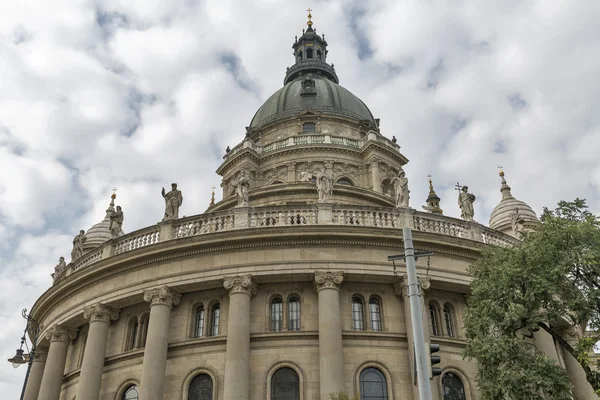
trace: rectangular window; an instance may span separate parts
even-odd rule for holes
[[[282,331],[282,313],[283,313],[281,300],[274,300],[271,305],[271,331]]]
[[[289,317],[288,326],[288,330],[292,331],[296,331],[300,330],[300,303],[299,299],[294,297],[288,301],[288,319]]]
[[[375,299],[371,299],[369,303],[370,313],[371,325],[371,329],[374,331],[381,331],[381,319],[379,302]]]
[[[434,306],[430,305],[429,308],[430,319],[431,325],[431,331],[432,335],[437,336],[439,336],[437,320],[436,315],[436,310]]]
[[[353,325],[353,329],[361,331],[364,330],[364,324],[363,305],[362,300],[356,298],[352,299],[352,313]]]
[[[316,124],[314,123],[304,123],[302,127],[302,132],[305,133],[309,133],[316,132]]]
[[[212,336],[216,336],[219,334],[220,314],[220,306],[216,304],[213,308],[212,313],[211,335]]]

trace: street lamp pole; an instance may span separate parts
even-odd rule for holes
[[[27,322],[21,341],[20,349],[17,349],[15,356],[8,360],[16,368],[20,365],[25,363],[23,355],[23,343],[27,347],[26,337],[28,332],[32,337],[32,346],[29,355],[28,366],[25,377],[21,394],[20,399],[23,400],[27,384],[33,361],[35,356],[35,352],[40,331],[41,331],[41,325],[32,317],[27,313],[27,309],[22,309],[22,317],[27,320]]]

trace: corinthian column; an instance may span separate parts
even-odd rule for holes
[[[373,160],[369,165],[371,172],[372,190],[373,190],[379,193],[382,193],[381,180],[381,176],[379,166],[379,161],[377,160]]]
[[[177,293],[167,286],[146,290],[144,292],[144,300],[150,303],[150,312],[147,337],[145,346],[140,389],[140,399],[147,400],[163,400],[164,378],[165,373],[168,347],[168,336],[170,320],[170,315],[172,307],[179,304],[181,295]]]
[[[229,291],[229,298],[227,336],[224,384],[224,400],[248,400],[249,394],[250,352],[250,298],[256,293],[257,285],[252,280],[250,275],[242,276],[228,277],[224,279],[224,288]]]
[[[46,336],[50,343],[46,364],[43,375],[39,392],[38,400],[58,400],[60,395],[69,342],[76,337],[77,330],[63,325],[56,325],[49,329]]]
[[[24,400],[37,400],[39,392],[48,353],[48,348],[44,347],[36,347],[35,353],[24,396]]]
[[[79,400],[97,400],[99,397],[103,371],[109,328],[111,321],[118,319],[119,311],[111,307],[99,303],[84,309],[83,317],[89,321],[89,328],[79,380],[76,398]]]
[[[344,369],[341,322],[339,294],[339,286],[343,281],[343,271],[315,271],[315,278],[314,285],[318,295],[319,331],[319,353],[320,375],[320,396],[321,400],[329,400],[332,393],[344,392]]]

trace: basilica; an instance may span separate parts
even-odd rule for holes
[[[116,194],[111,196],[104,220],[75,236],[70,261],[62,258],[54,270],[52,286],[37,300],[30,314],[43,325],[25,392],[26,400],[326,400],[339,392],[363,400],[418,400],[413,353],[413,334],[404,262],[389,263],[387,257],[402,250],[402,228],[411,227],[416,250],[434,252],[417,260],[425,341],[440,345],[442,375],[431,377],[433,400],[479,400],[476,382],[477,364],[462,357],[466,337],[462,325],[470,279],[466,270],[485,246],[510,246],[518,243],[521,232],[539,224],[535,211],[514,197],[503,172],[499,181],[498,203],[487,226],[475,222],[476,198],[467,187],[458,187],[457,198],[445,200],[448,207],[460,207],[462,219],[445,216],[431,180],[428,199],[410,198],[410,181],[403,168],[409,161],[395,137],[389,139],[366,104],[340,84],[334,65],[328,62],[328,42],[314,29],[310,14],[307,25],[293,43],[293,64],[286,69],[282,88],[269,97],[255,114],[235,146],[228,147],[216,172],[221,177],[222,199],[200,214],[182,217],[179,211],[187,187],[175,183],[156,200],[165,202],[165,213],[155,217],[158,223],[130,233],[122,232],[123,210],[115,206]],[[574,387],[577,400],[593,398],[583,370],[570,354],[562,351],[545,331],[535,332],[534,344],[566,369]]]

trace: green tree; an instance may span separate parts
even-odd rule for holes
[[[350,397],[348,394],[341,392],[337,393],[331,393],[330,396],[331,400],[359,400],[358,397],[359,396]]]
[[[570,400],[571,386],[565,371],[533,346],[533,333],[540,329],[547,331],[561,347],[575,356],[586,372],[588,380],[596,391],[600,388],[600,381],[596,373],[590,369],[589,353],[599,338],[595,336],[583,338],[573,347],[565,339],[564,329],[558,328],[562,324],[582,327],[598,333],[600,325],[600,219],[588,211],[584,200],[577,199],[572,202],[560,202],[555,210],[544,209],[539,227],[535,231],[525,234],[521,244],[510,248],[488,247],[483,250],[480,258],[470,267],[469,272],[473,279],[465,320],[467,345],[464,356],[476,359],[479,367],[478,382],[484,400],[507,399],[522,400],[550,398]]]

